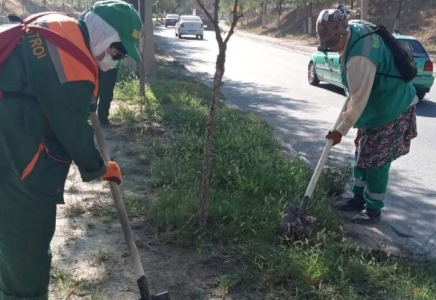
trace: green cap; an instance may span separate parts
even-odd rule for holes
[[[137,61],[141,61],[141,57],[136,44],[140,36],[140,33],[142,29],[142,22],[138,13],[132,5],[126,2],[118,0],[105,0],[96,2],[91,9],[91,11],[98,15],[118,32],[122,43],[127,52],[127,54]]]

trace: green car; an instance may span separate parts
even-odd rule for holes
[[[335,52],[329,52],[328,49],[317,49],[319,50],[311,55],[308,67],[308,80],[311,85],[317,86],[320,81],[326,82],[337,86],[344,89],[344,87],[341,82],[340,69],[339,53]],[[434,82],[433,67],[433,63],[428,54],[420,42],[416,39],[410,36],[395,34],[393,35],[410,50],[417,64],[418,69],[418,73],[416,77],[412,82],[416,90],[418,98],[422,100],[429,91]]]

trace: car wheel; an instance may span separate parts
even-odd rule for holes
[[[200,40],[203,40],[203,35],[200,35]]]
[[[175,31],[175,36],[178,37],[178,33],[176,32]]]
[[[169,25],[165,25],[165,28],[169,27],[167,26]]]
[[[426,91],[422,89],[418,89],[416,92],[416,94],[420,101],[423,100],[426,94]]]
[[[182,35],[180,34],[178,34],[179,39],[183,38],[182,37]]]
[[[315,67],[313,63],[314,62],[310,62],[309,66],[308,67],[308,80],[309,84],[315,86],[319,85],[319,81],[320,82],[316,74]]]

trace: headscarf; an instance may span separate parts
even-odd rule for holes
[[[329,41],[338,40],[341,35],[347,34],[348,28],[348,16],[346,10],[340,9],[327,9],[320,12],[316,24],[316,29],[321,46],[325,46]]]
[[[112,43],[117,42],[121,42],[120,36],[117,31],[106,22],[102,18],[96,14],[92,12],[88,12],[84,18],[84,20],[88,29],[90,38],[90,45],[91,51],[94,57],[96,57],[105,51]]]

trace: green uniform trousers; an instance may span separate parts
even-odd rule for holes
[[[354,180],[352,188],[353,193],[358,196],[362,196],[365,200],[366,206],[369,209],[374,210],[378,210],[384,208],[384,202],[383,202],[387,189],[389,174],[391,163],[387,163],[381,167],[370,169],[365,169],[355,166],[353,172],[354,170]]]
[[[117,78],[118,72],[118,67],[104,72],[99,71],[99,92],[98,109],[97,113],[100,121],[107,121],[109,114],[110,106],[113,99],[113,93]]]
[[[0,185],[0,276],[1,286],[0,300],[48,300],[48,288],[50,276],[51,258],[50,243],[55,231],[56,215],[56,203],[52,197],[37,196],[32,192],[26,191],[19,183],[9,181],[7,185]]]

